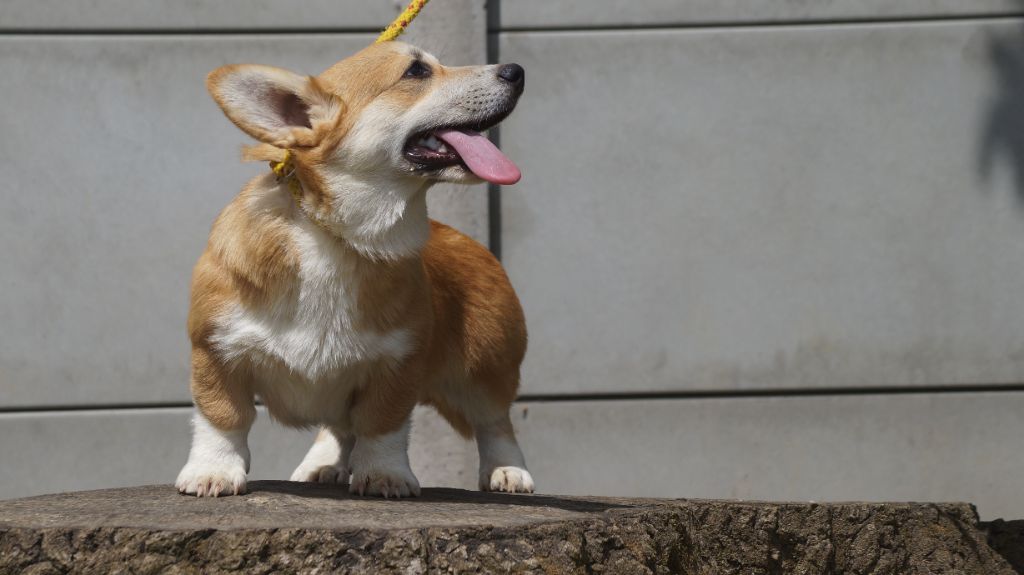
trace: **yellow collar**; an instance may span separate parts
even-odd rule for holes
[[[273,172],[277,177],[277,182],[283,182],[287,181],[290,189],[296,200],[301,200],[302,191],[301,184],[295,174],[295,170],[294,155],[290,150],[286,150],[283,160],[277,161],[271,161],[270,166]]]
[[[277,161],[270,161],[270,166],[277,179],[277,183],[286,183],[297,208],[312,222],[325,231],[333,235],[332,230],[309,210],[306,207],[303,201],[303,189],[300,181],[296,174],[296,169],[294,159],[294,155],[290,150],[286,150],[283,160]]]
[[[295,173],[295,168],[294,155],[290,150],[286,150],[284,157],[281,161],[271,161],[270,166],[279,183],[286,182],[293,197],[299,208],[305,211],[302,203],[303,195],[302,185]]]

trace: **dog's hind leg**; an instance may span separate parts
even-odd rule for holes
[[[346,434],[333,427],[325,427],[320,430],[313,444],[300,464],[291,475],[290,481],[333,483],[348,485],[351,470],[350,461],[352,450],[355,444],[355,436],[351,434]]]
[[[526,466],[525,459],[517,441],[509,415],[512,395],[503,394],[504,398],[500,400],[491,393],[484,392],[477,402],[463,414],[472,426],[477,445],[479,457],[479,486],[481,490],[515,493],[532,493],[534,489],[534,481]],[[514,391],[518,386],[518,373],[508,386]],[[477,385],[474,389],[482,391],[483,386]]]
[[[475,437],[479,456],[479,488],[484,491],[496,491],[514,493],[533,493],[534,481],[526,466],[525,459],[517,441],[509,415],[510,408],[518,386],[518,373],[502,378],[490,379],[486,382],[466,381],[441,386],[425,403],[433,405],[444,418],[465,438]]]
[[[533,493],[534,483],[532,476],[527,470],[525,460],[514,433],[507,408],[498,418],[486,423],[475,423],[474,427],[479,455],[479,486],[482,491],[497,491],[513,493]]]

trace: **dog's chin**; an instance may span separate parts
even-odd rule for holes
[[[408,138],[402,150],[403,160],[415,176],[431,181],[465,184],[478,183],[484,181],[471,171],[454,148],[427,132]]]
[[[484,180],[476,175],[466,167],[462,165],[454,165],[430,170],[425,170],[414,168],[414,173],[418,176],[422,178],[433,182],[469,185],[484,183]]]

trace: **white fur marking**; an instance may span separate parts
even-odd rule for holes
[[[490,476],[488,486],[481,490],[496,492],[519,493],[533,493],[535,488],[533,479],[529,472],[523,468],[512,466],[496,467]]]
[[[408,441],[410,425],[408,419],[397,431],[375,437],[357,437],[351,456],[352,478],[350,492],[362,495],[377,495],[401,497],[416,496],[420,495],[420,486],[409,465],[408,452]]]
[[[289,296],[277,298],[269,307],[260,309],[244,308],[239,304],[224,318],[211,340],[228,362],[247,356],[259,363],[276,360],[281,362],[293,373],[310,382],[322,381],[341,370],[361,363],[379,360],[401,361],[412,351],[411,333],[403,329],[380,333],[358,329],[354,326],[358,293],[353,278],[357,255],[346,249],[343,244],[307,221],[297,227],[294,236],[300,256],[299,272],[295,288]]]
[[[481,427],[476,429],[480,465],[479,470],[480,489],[484,491],[496,491],[514,493],[533,493],[535,483],[526,468],[525,460],[515,438],[494,428]]]
[[[433,182],[410,176],[401,152],[412,126],[407,118],[403,123],[401,111],[386,104],[375,102],[366,107],[338,150],[333,161],[322,169],[332,195],[333,214],[319,214],[362,255],[377,260],[394,260],[414,255],[422,249],[429,237],[429,221],[427,217],[426,192]]]
[[[350,470],[348,461],[354,444],[354,437],[346,438],[344,447],[339,441],[335,433],[324,429],[318,435],[314,443],[300,464],[291,475],[290,481],[348,484]]]
[[[250,453],[247,444],[248,429],[227,431],[217,430],[197,409],[193,419],[193,439],[188,461],[179,474],[175,484],[180,492],[200,496],[213,496],[244,493],[246,486],[246,476],[249,466]]]

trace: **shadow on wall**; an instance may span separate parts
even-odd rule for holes
[[[1019,207],[1024,210],[1024,27],[1020,27],[1014,35],[995,35],[989,40],[988,55],[997,82],[980,142],[977,163],[979,176],[984,183],[988,183],[997,164],[1005,162],[1011,170]],[[1019,5],[1024,9],[1024,0],[1019,0]]]
[[[988,55],[997,83],[982,134],[978,152],[978,173],[983,182],[989,182],[995,167],[1000,161],[1005,162],[1011,170],[1019,207],[1024,210],[1024,26],[1019,26],[1015,34],[994,36],[989,40]],[[988,533],[989,545],[1002,555],[1016,572],[1024,575],[1024,520],[1012,521],[998,520],[982,524],[983,529]],[[1018,5],[1024,10],[1024,0],[1019,0]]]

